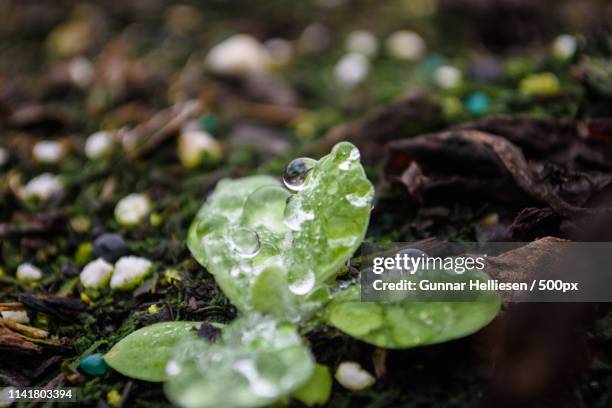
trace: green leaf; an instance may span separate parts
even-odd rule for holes
[[[316,364],[314,371],[308,382],[295,392],[291,396],[308,406],[320,405],[325,405],[330,398],[332,387],[332,377],[327,366]]]
[[[494,300],[467,302],[405,302],[383,303],[364,303],[359,300],[359,286],[353,286],[339,294],[337,298],[332,301],[327,310],[326,319],[329,324],[356,338],[380,347],[389,348],[409,348],[424,345],[439,343],[463,337],[473,333],[485,326],[497,315],[500,307],[500,299]]]
[[[201,323],[193,322],[173,321],[175,322],[163,322],[144,327],[132,333],[117,343],[104,357],[107,364],[120,373],[126,376],[142,380],[156,382],[163,381],[166,377],[164,372],[170,350],[181,340],[188,337],[195,337],[197,329]]]
[[[169,378],[165,385],[166,394],[173,403],[186,408],[202,408],[222,406],[226,408],[241,407],[256,407],[270,404],[290,394],[308,381],[314,369],[314,362],[309,350],[303,346],[301,338],[293,325],[280,323],[271,318],[253,314],[233,322],[225,329],[219,342],[213,343],[199,339],[188,339],[178,344],[172,352],[166,369]]]
[[[242,312],[259,311],[275,314],[279,318],[295,320],[310,314],[313,309],[310,295],[337,273],[363,240],[368,225],[373,189],[359,161],[359,152],[351,143],[343,142],[335,146],[330,154],[316,161],[305,177],[304,183],[296,194],[292,194],[275,179],[264,176],[255,176],[234,180],[222,180],[195,217],[188,234],[188,245],[194,257],[212,273],[225,294]],[[266,285],[257,282],[270,281],[268,277],[258,277],[273,265],[276,278],[285,286],[274,285],[275,294],[279,296],[274,308],[263,297],[258,295]]]

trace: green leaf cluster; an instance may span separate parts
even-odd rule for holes
[[[187,243],[192,254],[214,277],[225,294],[243,315],[224,329],[221,339],[216,343],[193,336],[193,322],[168,322],[143,328],[120,341],[105,357],[109,365],[125,375],[152,381],[165,380],[165,390],[170,400],[181,407],[251,407],[267,405],[291,395],[309,405],[326,403],[331,389],[331,377],[326,367],[315,365],[311,352],[302,342],[298,329],[325,322],[358,339],[386,348],[406,348],[446,341],[470,334],[490,322],[499,310],[499,301],[406,303],[363,303],[359,301],[359,287],[355,285],[343,289],[334,278],[362,242],[367,229],[374,190],[359,161],[359,152],[351,143],[341,142],[310,168],[297,192],[288,191],[275,177],[253,176],[235,180],[222,179],[198,212],[190,228]]]

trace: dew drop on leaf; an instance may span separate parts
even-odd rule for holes
[[[231,249],[236,252],[241,256],[247,258],[251,258],[257,255],[260,250],[260,241],[257,232],[249,228],[241,227],[230,229],[228,238]]]
[[[290,274],[289,281],[289,290],[296,295],[304,295],[310,292],[314,288],[316,279],[314,272],[310,270],[300,274],[300,276],[292,279],[292,277]]]
[[[313,169],[317,162],[316,160],[309,158],[297,158],[290,162],[285,170],[283,177],[284,184],[290,189],[294,191],[299,191],[303,189],[306,178],[309,172]]]
[[[295,231],[301,231],[303,223],[314,219],[314,212],[305,211],[302,207],[301,201],[294,199],[289,199],[284,211],[284,223],[290,230]]]

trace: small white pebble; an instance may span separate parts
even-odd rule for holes
[[[19,391],[19,388],[10,386],[11,387],[4,387],[0,388],[0,408],[7,408],[11,406],[15,400],[12,395]]]
[[[60,176],[57,176],[50,173],[44,173],[32,179],[20,190],[21,198],[25,200],[34,199],[38,199],[43,201],[47,200],[53,196],[62,196],[64,188],[62,180]]]
[[[187,168],[191,169],[196,167],[201,164],[204,160],[208,159],[215,161],[220,159],[222,153],[221,146],[217,140],[212,137],[209,133],[201,130],[188,130],[181,133],[178,140],[178,146],[177,153],[182,164]]]
[[[14,321],[15,322],[25,324],[29,323],[30,320],[26,311],[4,311],[0,313],[3,318]]]
[[[435,71],[434,76],[434,80],[437,85],[442,88],[447,89],[452,88],[458,85],[462,79],[462,75],[461,71],[456,68],[452,66],[445,65],[440,67]]]
[[[292,44],[288,40],[281,38],[272,38],[265,41],[264,44],[268,51],[275,64],[282,66],[286,65],[290,62],[293,57],[294,52]]]
[[[111,153],[112,149],[113,140],[109,132],[103,131],[98,132],[94,133],[87,138],[84,149],[86,155],[89,159],[93,160],[107,156]]]
[[[323,51],[330,45],[331,39],[331,35],[329,29],[321,23],[313,23],[306,27],[300,36],[299,41],[299,46],[302,51],[308,53],[317,53]]]
[[[368,57],[374,57],[378,51],[379,45],[378,40],[375,35],[370,32],[366,30],[357,30],[352,32],[347,36],[346,43],[346,47],[349,52],[354,52],[362,54]]]
[[[58,163],[62,158],[64,154],[64,150],[62,144],[56,141],[47,140],[45,141],[40,141],[35,144],[32,151],[33,156],[35,160],[41,163],[45,163],[50,164]]]
[[[269,70],[271,58],[266,48],[256,39],[250,35],[242,34],[237,34],[227,39],[213,47],[208,53],[206,57],[206,66],[213,72],[221,74],[262,74]]]
[[[18,280],[26,282],[31,281],[37,281],[41,279],[43,275],[42,271],[37,267],[29,263],[24,263],[19,265],[16,272],[16,276]]]
[[[1,148],[0,146],[0,167],[4,165],[8,160],[9,156],[8,152],[5,148]]]
[[[123,256],[115,263],[115,269],[112,275],[110,283],[111,288],[121,290],[129,290],[134,288],[139,285],[152,270],[152,263],[148,260],[144,258],[132,256]]]
[[[358,391],[369,387],[375,383],[375,378],[370,373],[365,370],[356,362],[342,362],[338,367],[335,376],[336,380],[344,387],[353,391]]]
[[[151,212],[151,203],[147,195],[134,193],[128,195],[120,200],[117,204],[114,211],[115,217],[119,224],[126,227],[132,227],[137,225]]]
[[[342,57],[335,67],[334,72],[335,77],[339,84],[346,87],[352,87],[364,81],[369,73],[369,60],[364,55],[357,53],[349,53]]]
[[[70,78],[72,82],[81,88],[86,88],[90,86],[93,81],[95,76],[95,72],[94,68],[92,64],[87,58],[81,56],[73,58],[69,63],[68,68]]]
[[[102,258],[99,258],[90,262],[85,266],[80,274],[80,280],[85,288],[102,289],[108,285],[113,271],[113,266]]]
[[[395,32],[388,37],[385,43],[387,51],[391,56],[398,59],[414,61],[422,58],[426,50],[426,46],[425,42],[421,36],[413,31],[405,30],[401,30]]]
[[[577,42],[576,37],[568,34],[563,34],[555,38],[552,45],[552,52],[555,57],[562,59],[568,59],[572,57],[575,53],[577,48]]]

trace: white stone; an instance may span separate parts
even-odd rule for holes
[[[151,203],[147,195],[142,194],[132,193],[121,199],[117,204],[114,211],[115,217],[119,224],[126,227],[133,227],[140,223],[151,211]]]
[[[69,63],[68,68],[69,74],[71,81],[79,87],[84,88],[89,87],[92,83],[94,79],[95,75],[95,70],[91,62],[87,58],[80,56],[72,59]]]
[[[199,166],[207,157],[214,161],[221,159],[221,146],[217,140],[213,138],[210,134],[202,130],[188,130],[182,132],[179,137],[177,150],[180,161],[185,167],[190,169]]]
[[[353,391],[358,391],[369,387],[375,383],[375,378],[370,373],[365,370],[356,362],[342,362],[338,367],[335,376],[336,380],[344,387]]]
[[[357,30],[352,32],[347,36],[346,43],[346,47],[349,52],[354,52],[362,54],[368,57],[374,57],[378,51],[379,45],[378,40],[375,35],[370,32],[366,30]]]
[[[328,28],[320,23],[313,23],[306,27],[300,36],[299,41],[299,46],[302,51],[308,53],[317,53],[323,51],[330,45],[331,39],[331,35]]]
[[[552,52],[555,57],[562,59],[566,59],[570,58],[575,54],[577,47],[577,42],[576,37],[568,34],[563,34],[555,38],[552,45]]]
[[[268,51],[275,64],[283,66],[288,64],[291,60],[293,58],[294,52],[292,44],[288,40],[281,38],[272,38],[265,41],[264,44]]]
[[[19,391],[19,388],[11,386],[9,387],[4,387],[0,388],[0,408],[7,408],[11,406],[15,401],[14,397],[13,399],[12,396],[11,390],[14,393]]]
[[[19,281],[37,281],[42,279],[43,274],[41,270],[37,267],[29,263],[24,263],[19,265],[16,272],[16,276]]]
[[[113,271],[113,266],[102,258],[99,258],[88,263],[83,269],[80,274],[80,281],[85,288],[102,289],[108,285]]]
[[[84,149],[85,153],[88,158],[93,160],[107,156],[112,152],[113,139],[110,133],[105,131],[99,131],[94,133],[87,138]]]
[[[209,52],[206,58],[206,67],[213,72],[221,74],[260,74],[265,73],[269,69],[271,62],[271,58],[266,48],[256,39],[250,35],[242,34],[237,34],[227,39],[213,47]]]
[[[57,176],[50,173],[44,173],[30,180],[20,191],[22,199],[26,200],[33,199],[46,200],[54,196],[59,196],[63,194],[64,187],[63,186],[63,182],[60,176]]]
[[[9,156],[8,152],[5,148],[1,148],[0,146],[0,167],[4,165],[8,160]]]
[[[46,163],[51,164],[59,162],[63,158],[64,150],[62,144],[56,141],[47,140],[45,141],[40,141],[35,144],[32,151],[33,156],[35,160],[41,163]]]
[[[14,321],[15,322],[25,324],[29,323],[30,320],[28,316],[26,311],[4,311],[0,313],[1,314],[3,318]]]
[[[349,53],[342,57],[335,67],[334,72],[335,77],[339,84],[346,87],[352,87],[364,81],[369,73],[369,60],[364,55],[357,53]]]
[[[426,50],[426,43],[420,35],[412,31],[406,30],[401,30],[395,32],[388,37],[385,43],[386,48],[388,53],[394,58],[413,61],[422,58]]]
[[[134,288],[139,285],[152,270],[152,264],[148,259],[134,256],[123,256],[115,263],[115,269],[112,275],[110,283],[111,288],[119,290],[129,290]]]
[[[435,71],[434,76],[434,80],[437,85],[442,88],[447,89],[452,88],[458,85],[462,79],[462,75],[461,71],[456,68],[452,66],[445,65],[440,67]]]

